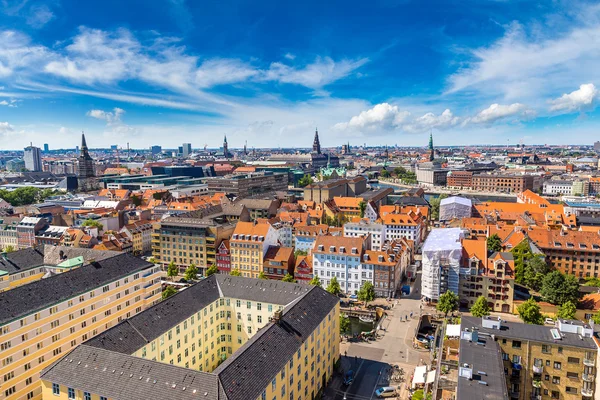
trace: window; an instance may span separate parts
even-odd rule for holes
[[[553,346],[547,345],[542,345],[542,352],[545,353],[551,353],[551,347]]]
[[[91,394],[88,392],[84,392],[84,400],[91,400]]]
[[[559,399],[560,395],[560,392],[558,391],[552,391],[551,394],[551,398],[554,399]]]
[[[556,376],[553,376],[552,379],[552,383],[555,384],[560,384],[560,377]]]
[[[578,373],[572,372],[567,372],[567,378],[574,380],[578,380],[579,379],[578,377]]]
[[[573,387],[568,387],[567,385],[566,389],[566,393],[573,394],[577,394],[577,389]]]
[[[75,390],[72,388],[68,388],[68,399],[71,400],[75,400]]]
[[[580,363],[580,359],[578,358],[572,357],[568,357],[568,363],[573,364],[578,364]]]
[[[521,341],[516,341],[516,340],[512,342],[512,348],[515,348],[520,349],[521,347]]]
[[[561,368],[561,364],[560,362],[556,362],[555,360],[554,365],[554,369],[556,369],[560,370]]]

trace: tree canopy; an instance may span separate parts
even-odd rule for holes
[[[446,194],[441,194],[440,196],[433,198],[429,201],[431,209],[431,216],[432,220],[438,220],[439,218],[440,205],[441,201],[442,200],[448,197],[448,195]]]
[[[558,309],[557,314],[556,314],[558,318],[567,319],[575,319],[576,313],[576,305],[570,301],[567,301],[559,306]]]
[[[192,281],[197,279],[198,272],[198,268],[192,262],[186,269],[184,273],[184,278],[188,281]]]
[[[296,282],[296,281],[292,275],[288,273],[286,273],[284,277],[282,279],[283,282]]]
[[[520,317],[525,323],[530,324],[543,325],[544,319],[539,306],[536,301],[532,297],[521,304],[517,309],[518,313]]]
[[[213,264],[207,269],[205,274],[207,278],[208,277],[218,272],[218,270],[217,266]]]
[[[498,252],[502,251],[502,241],[500,237],[496,234],[495,233],[493,234],[487,238],[487,247],[488,251]]]
[[[168,298],[177,293],[177,291],[174,287],[170,286],[167,286],[162,292],[162,299],[164,300]]]
[[[260,271],[258,275],[259,280],[260,279],[267,280],[268,278],[263,271]]]
[[[167,270],[167,275],[168,277],[173,278],[177,276],[179,272],[179,270],[178,268],[172,260],[168,265]]]
[[[490,309],[489,305],[486,298],[483,296],[479,296],[473,305],[470,310],[471,314],[476,317],[481,317],[489,315],[491,310]]]
[[[83,227],[90,227],[97,228],[100,230],[104,229],[102,223],[92,219],[86,219],[82,224]]]
[[[12,245],[8,245],[4,247],[3,252],[4,252],[8,253],[13,252],[15,251],[15,247]]]
[[[322,285],[320,279],[316,274],[311,280],[309,283],[311,285],[315,286],[322,287]]]
[[[298,249],[294,251],[294,255],[295,257],[304,256],[308,255],[308,251]]]
[[[451,291],[447,291],[441,295],[438,300],[437,307],[436,307],[438,311],[443,312],[446,317],[450,313],[458,308],[459,298],[457,294]]]
[[[341,288],[339,282],[338,282],[336,277],[333,277],[330,282],[326,289],[327,291],[328,292],[334,295],[339,295],[341,292]]]
[[[369,281],[365,281],[360,288],[357,294],[358,299],[365,302],[365,304],[375,299],[375,292],[373,284]]]
[[[347,333],[350,327],[350,323],[349,318],[344,316],[345,315],[341,315],[339,316],[340,334],[342,334]]]
[[[534,256],[526,260],[524,266],[524,271],[523,282],[526,286],[535,290],[539,290],[542,286],[543,281],[544,277],[548,274],[549,268],[541,256]]]
[[[298,180],[298,186],[300,187],[304,187],[309,185],[313,183],[313,180],[311,176],[307,174],[306,173],[303,177]]]
[[[572,302],[573,304],[577,304],[579,297],[579,284],[576,277],[572,275],[565,275],[558,271],[552,271],[543,278],[540,293],[546,302],[556,305],[561,305],[568,301]]]
[[[232,271],[231,269],[230,275],[235,276],[241,276],[241,272],[237,269],[233,269]]]
[[[364,218],[365,213],[367,205],[368,204],[364,201],[361,201],[359,202],[360,218]]]
[[[40,189],[33,187],[21,187],[23,188],[18,188],[12,191],[9,191],[5,189],[0,189],[0,197],[9,203],[13,206],[20,206],[32,204],[42,201],[47,198],[57,194],[57,192],[51,189]]]

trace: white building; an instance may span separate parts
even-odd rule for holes
[[[372,267],[363,268],[361,261],[365,249],[368,242],[363,238],[352,238],[340,236],[319,236],[316,240],[312,253],[313,265],[313,276],[319,276],[323,287],[327,287],[334,276],[337,279],[343,292],[347,294],[356,294],[365,281],[373,282],[374,274]]]
[[[385,225],[373,222],[368,219],[363,219],[358,222],[351,222],[344,224],[343,228],[344,236],[347,237],[365,237],[370,235],[370,247],[374,250],[380,250],[382,245],[386,239],[386,229]]]
[[[41,152],[40,148],[33,146],[29,146],[24,149],[24,157],[25,167],[28,171],[37,172],[42,171],[42,165]]]
[[[272,226],[278,234],[279,241],[283,247],[293,247],[292,226],[288,223],[276,222],[272,224]]]
[[[460,267],[462,255],[462,245],[461,241],[465,235],[460,228],[441,228],[432,230],[425,241],[422,252],[422,286],[421,291],[423,296],[429,299],[438,301],[440,295],[447,291],[451,291],[458,295],[459,291],[459,285]]]
[[[572,191],[573,181],[555,180],[550,180],[543,183],[543,194],[550,195],[571,195]]]
[[[394,240],[404,238],[414,241],[416,248],[421,242],[423,223],[423,217],[411,211],[405,214],[387,214],[381,217],[386,230],[386,240]]]

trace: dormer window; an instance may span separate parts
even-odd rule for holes
[[[574,244],[572,243],[567,242],[566,246],[568,247],[566,248],[573,248],[574,246]]]
[[[351,249],[351,253],[353,254],[357,254],[357,248],[352,247],[354,248]]]
[[[384,260],[384,256],[383,255],[379,255],[378,257],[378,261],[381,262],[385,261]]]
[[[335,246],[330,246],[329,249],[330,252],[335,252]]]
[[[363,256],[363,260],[366,261],[370,260],[369,259],[369,255],[368,254],[364,254]]]
[[[345,251],[345,247],[343,246],[341,246],[339,250],[340,253],[344,253]]]
[[[594,250],[598,250],[600,249],[600,245],[596,244],[593,244],[592,247]]]
[[[581,249],[587,249],[587,245],[582,243],[579,244],[579,245]]]
[[[557,247],[561,247],[561,243],[559,242],[554,242],[554,246]]]
[[[236,240],[238,239],[238,234],[233,234],[233,239]]]
[[[318,248],[319,251],[324,251],[324,246],[323,245],[319,245]]]

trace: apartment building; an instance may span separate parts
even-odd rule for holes
[[[263,269],[266,254],[270,246],[277,246],[277,231],[269,224],[257,224],[249,222],[239,222],[236,226],[230,240],[230,251],[231,269],[240,271],[242,276],[256,278]]]
[[[565,230],[531,229],[526,232],[528,237],[545,255],[545,259],[550,268],[558,270],[566,274],[570,274],[580,278],[598,277],[600,265],[600,232]]]
[[[559,319],[554,326],[546,326],[509,322],[497,318],[489,317],[480,318],[463,315],[461,323],[463,331],[468,328],[473,343],[486,342],[496,342],[500,348],[500,352],[495,355],[501,357],[505,374],[505,382],[510,399],[522,400],[563,399],[593,399],[596,391],[598,346],[593,337],[593,327],[580,321]],[[490,353],[490,364],[494,360]],[[461,343],[460,351],[464,348]]]
[[[12,224],[0,224],[0,252],[7,248],[12,248],[13,250],[18,248],[18,235],[16,229],[16,225]]]
[[[279,205],[279,201],[275,200],[263,199],[242,199],[239,203],[243,205],[247,208],[250,215],[251,220],[255,221],[260,218],[271,218],[275,216],[277,212]]]
[[[318,224],[320,225],[304,226],[298,226],[294,227],[294,231],[293,235],[294,241],[294,245],[295,249],[309,253],[313,251],[314,244],[318,236],[327,235],[329,231],[329,226],[324,224]]]
[[[367,219],[362,219],[357,222],[349,222],[343,225],[343,235],[347,237],[369,237],[370,241],[370,248],[373,250],[381,250],[383,243],[387,240],[386,233],[386,226],[380,223],[374,223]]]
[[[424,243],[422,253],[422,283],[421,292],[427,299],[437,301],[440,295],[447,291],[451,291],[458,295],[459,291],[459,278],[462,259],[463,254],[463,250],[461,242],[464,236],[463,230],[457,228],[441,228],[432,230]]]
[[[0,342],[2,347],[0,373],[3,378],[2,387],[2,398],[7,400],[26,399],[43,399],[39,375],[42,370],[81,343],[159,301],[161,294],[159,268],[145,261],[127,254],[121,254],[0,293]]]
[[[264,258],[263,272],[267,278],[280,280],[287,274],[294,275],[295,260],[294,253],[294,248],[290,247],[274,246],[270,246]]]
[[[21,285],[37,280],[41,279],[46,272],[44,268],[44,254],[40,249],[34,248],[29,248],[7,253],[0,253],[0,291],[8,290]]]
[[[411,245],[407,239],[400,239],[398,240],[384,243],[382,250],[365,250],[362,257],[362,270],[364,275],[368,276],[368,271],[373,271],[373,283],[376,295],[380,297],[390,298],[394,297],[410,263],[412,251]]]
[[[460,283],[459,296],[462,307],[469,308],[473,305],[479,296],[485,296],[492,311],[510,313],[513,309],[515,268],[513,254],[509,252],[488,252],[486,240],[482,238],[481,240],[472,240],[466,239],[462,241],[463,250],[462,265],[460,272]]]
[[[313,275],[319,277],[323,286],[326,287],[334,276],[339,283],[342,291],[348,294],[356,294],[365,281],[373,282],[374,269],[372,265],[367,265],[363,266],[361,262],[364,252],[368,247],[368,242],[365,238],[361,237],[325,236],[318,236],[316,240],[312,253],[313,268]]]
[[[367,191],[367,181],[365,177],[361,176],[357,176],[350,179],[348,178],[331,179],[320,182],[316,182],[304,188],[304,201],[313,201],[316,203],[322,203],[332,199],[337,196],[342,197],[351,197],[358,196]]]
[[[547,195],[571,195],[572,191],[573,181],[555,180],[550,180],[543,183],[543,193]]]
[[[48,226],[48,222],[45,218],[31,217],[24,217],[16,226],[18,248],[21,249],[31,247],[35,245],[36,234],[40,231],[44,229]]]
[[[508,193],[518,193],[527,190],[537,190],[540,182],[532,175],[513,175],[477,174],[472,176],[473,189],[479,191],[494,191]]]
[[[228,239],[222,240],[217,249],[216,258],[216,265],[219,273],[228,274],[230,273],[231,269],[230,245]]]
[[[129,400],[165,399],[190,400],[222,400],[307,399],[316,398],[331,376],[339,355],[339,299],[318,287],[215,274],[145,311],[125,321],[75,349],[43,372],[44,398],[59,399],[116,399],[125,397]]]
[[[147,220],[138,220],[136,221],[132,221],[121,229],[120,233],[127,235],[133,244],[133,254],[143,254],[152,251],[152,241],[151,243],[153,228],[153,221]]]
[[[153,256],[158,262],[164,265],[174,262],[182,272],[191,264],[195,264],[201,271],[216,263],[216,252],[218,244],[225,239],[229,239],[236,225],[225,220],[221,224],[211,219],[181,215],[176,217],[168,217],[153,224],[153,230],[151,239]]]
[[[420,213],[412,211],[412,210],[405,214],[397,214],[391,213],[382,215],[381,220],[386,229],[386,240],[396,240],[401,238],[405,238],[415,242],[415,246],[419,246],[422,240],[426,226],[426,220]]]
[[[469,171],[448,171],[447,177],[446,186],[457,189],[471,189],[473,185],[473,172]]]

